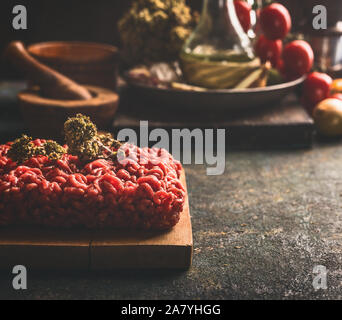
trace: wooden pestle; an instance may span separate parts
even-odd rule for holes
[[[88,100],[92,98],[92,96],[86,88],[78,84],[72,80],[49,67],[39,62],[28,53],[21,41],[14,41],[9,44],[6,50],[6,55],[18,69],[23,71],[27,74],[28,78],[38,85],[39,85],[43,96],[51,99],[62,100]]]

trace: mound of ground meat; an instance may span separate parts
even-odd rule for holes
[[[66,154],[59,160],[51,161],[45,156],[33,157],[22,164],[18,165],[6,156],[11,144],[0,145],[0,226],[24,224],[60,227],[76,227],[99,228],[110,227],[118,228],[167,229],[176,225],[180,218],[185,199],[185,190],[179,179],[182,168],[180,163],[164,150],[159,149],[141,148],[131,145],[125,145],[126,158],[122,162],[100,159],[85,164],[80,162],[78,157]],[[45,140],[34,140],[34,144],[41,145]]]

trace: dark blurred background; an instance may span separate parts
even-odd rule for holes
[[[2,55],[4,47],[12,40],[21,40],[28,44],[44,41],[63,40],[69,40],[90,41],[107,43],[119,45],[119,38],[117,30],[117,21],[127,9],[130,6],[131,0],[51,0],[23,0],[19,1],[15,0],[0,0],[0,51]],[[26,5],[28,16],[28,30],[15,31],[12,26],[12,20],[14,16],[12,13],[13,7],[18,4]],[[18,76],[9,65],[7,66],[2,56],[0,66],[0,78],[5,79],[14,78]],[[188,1],[192,7],[200,10],[203,1],[199,0]]]
[[[18,75],[5,62],[2,56],[3,50],[10,40],[21,40],[28,44],[44,41],[63,40],[73,40],[101,42],[119,45],[119,38],[116,25],[118,20],[129,6],[132,0],[31,0],[0,0],[0,78],[5,79],[16,78]],[[304,23],[305,19],[312,20],[312,6],[317,3],[326,4],[331,8],[337,3],[336,0],[282,0],[281,2],[290,7],[291,14],[295,23],[295,28]],[[14,16],[12,13],[13,7],[18,4],[26,5],[28,16],[28,30],[15,31],[12,27],[12,20]],[[194,9],[200,11],[202,4],[202,0],[187,0],[188,4]],[[334,14],[335,10],[328,10],[328,14]]]

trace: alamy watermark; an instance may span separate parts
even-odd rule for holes
[[[328,272],[326,267],[322,265],[315,265],[313,269],[313,274],[317,274],[316,275],[313,279],[312,286],[313,284],[313,287],[316,291],[321,289],[325,290],[328,288],[327,283],[327,274]]]
[[[12,283],[13,289],[18,290],[26,290],[27,288],[27,270],[25,266],[21,265],[15,265],[12,270],[12,274],[15,274],[14,279],[13,277]]]
[[[209,166],[206,170],[207,175],[222,175],[225,170],[225,144],[225,129],[206,129],[202,130],[197,128],[191,130],[186,128],[182,129],[172,129],[170,134],[167,130],[160,128],[153,129],[149,133],[148,121],[140,121],[139,144],[137,132],[132,129],[126,128],[120,130],[117,135],[118,140],[127,142],[133,145],[139,145],[140,148],[145,148],[143,153],[139,153],[139,163],[144,164],[151,162],[156,165],[160,162],[165,160],[169,156],[163,151],[165,150],[172,154],[174,158],[178,160],[183,164],[206,164]],[[117,158],[122,164],[136,157],[138,153],[127,157],[127,149],[130,147],[125,144],[121,147],[123,157]],[[147,149],[148,145],[161,151],[157,153],[152,150]],[[134,148],[128,151],[134,152]]]
[[[327,281],[328,271],[326,267],[322,265],[315,265],[313,268],[312,272],[313,274],[313,278],[312,285],[315,291],[321,290],[326,290],[328,289],[328,285]],[[12,286],[14,290],[25,290],[28,288],[27,281],[27,270],[25,266],[23,265],[15,265],[12,270],[12,274],[16,276],[14,276],[12,282]]]
[[[13,7],[12,13],[16,15],[15,16],[12,21],[12,25],[15,30],[26,30],[27,28],[27,10],[25,6],[23,5],[17,5]]]
[[[313,9],[312,13],[316,15],[313,20],[312,25],[315,30],[326,29],[327,29],[327,8],[323,5],[317,5],[313,7]]]
[[[23,5],[18,4],[13,7],[12,13],[15,15],[12,21],[12,25],[15,30],[26,30],[27,28],[27,10],[25,6]],[[316,16],[313,18],[312,25],[315,30],[326,29],[327,29],[327,8],[323,5],[315,5],[313,8],[312,12]]]

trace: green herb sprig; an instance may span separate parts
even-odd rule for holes
[[[113,149],[118,149],[121,145],[121,143],[113,138],[110,134],[99,134],[96,125],[86,116],[81,114],[77,114],[76,117],[69,118],[64,125],[64,130],[66,142],[69,148],[68,151],[70,154],[78,156],[81,161],[92,161],[101,158],[108,158],[117,159],[117,151],[113,151]]]
[[[66,149],[64,148],[56,142],[51,140],[46,141],[46,142],[39,146],[37,146],[32,142],[33,138],[26,135],[22,135],[21,137],[15,140],[8,151],[7,156],[14,161],[18,163],[22,163],[29,159],[33,157],[43,155],[41,156],[46,156],[51,160],[56,160],[61,159],[62,155],[66,153]]]
[[[117,159],[118,151],[112,151],[119,149],[121,145],[121,143],[113,138],[111,134],[99,134],[96,125],[86,116],[78,113],[76,116],[68,119],[64,124],[65,139],[68,147],[68,153],[77,156],[81,161],[86,162],[95,160],[101,158],[110,158],[114,160]],[[8,151],[7,156],[14,161],[18,163],[22,163],[31,158],[39,155],[46,156],[51,160],[59,160],[67,151],[67,150],[56,142],[52,140],[48,140],[38,147],[32,142],[33,138],[23,134],[21,137],[15,140]]]

